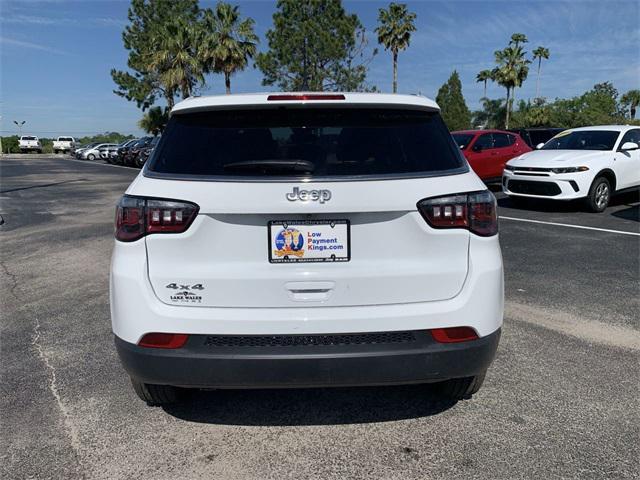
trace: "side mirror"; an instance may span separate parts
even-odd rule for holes
[[[536,145],[535,149],[537,150],[541,149],[544,145],[544,143],[540,143]]]
[[[632,142],[628,141],[630,142],[626,142],[620,147],[620,151],[630,151],[639,149],[640,147],[638,144],[639,143]]]

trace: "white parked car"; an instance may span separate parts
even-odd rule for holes
[[[111,264],[110,291],[112,326],[118,353],[139,397],[153,405],[177,400],[181,388],[244,388],[367,385],[437,382],[445,395],[466,399],[479,389],[498,346],[503,314],[503,273],[494,196],[471,170],[452,139],[434,102],[419,96],[359,93],[339,94],[250,94],[192,98],[177,104],[155,152],[116,207],[116,240]]]
[[[640,127],[628,126],[595,126],[566,130],[560,133],[543,145],[538,145],[536,150],[524,154],[509,161],[505,166],[502,183],[504,192],[512,198],[540,198],[558,200],[585,199],[588,207],[595,212],[603,212],[608,205],[612,194],[640,186]]]
[[[100,150],[106,148],[117,146],[117,144],[109,143],[100,143],[102,144],[97,144],[83,150],[79,154],[80,159],[93,161],[97,158],[100,158]]]
[[[42,153],[42,147],[41,143],[38,138],[39,137],[33,136],[21,136],[19,139],[19,148],[21,153],[25,153],[32,152]]]
[[[53,142],[53,150],[55,154],[60,153],[69,152],[75,148],[76,141],[73,137],[64,136],[60,136],[55,140]]]

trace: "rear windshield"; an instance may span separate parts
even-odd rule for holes
[[[174,115],[167,125],[148,170],[156,173],[234,178],[261,177],[327,177],[405,175],[412,176],[466,168],[463,158],[438,114],[433,112],[383,109],[281,108],[206,112]]]
[[[71,137],[60,137],[59,136],[58,141],[73,141],[73,138]]]
[[[37,140],[37,137],[31,136],[24,136],[20,139],[27,141],[32,141]]]
[[[612,150],[620,132],[616,131],[594,130],[585,130],[581,131],[565,131],[557,135],[547,142],[542,148],[544,150]]]

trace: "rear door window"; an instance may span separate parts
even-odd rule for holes
[[[494,148],[502,148],[507,147],[514,143],[514,137],[510,135],[502,133],[493,133],[494,144]]]
[[[477,150],[483,150],[493,148],[493,138],[491,133],[487,133],[479,136],[475,143],[474,142],[473,148]]]
[[[432,172],[466,171],[467,165],[438,113],[412,110],[345,108],[280,108],[268,109],[200,112],[174,115],[164,131],[153,159],[147,168],[147,173],[234,178],[259,177],[287,178],[291,177],[320,178],[403,175],[418,176]]]

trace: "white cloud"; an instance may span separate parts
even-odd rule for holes
[[[0,37],[0,45],[9,45],[21,48],[25,48],[29,49],[42,51],[58,55],[73,55],[69,52],[53,48],[49,46],[15,39],[4,37]]]
[[[64,17],[66,18],[15,14],[10,14],[3,17],[1,23],[20,25],[53,26],[60,26],[93,27],[97,26],[102,27],[114,27],[121,28],[126,25],[126,21],[122,19],[107,17],[81,18],[74,18]]]

